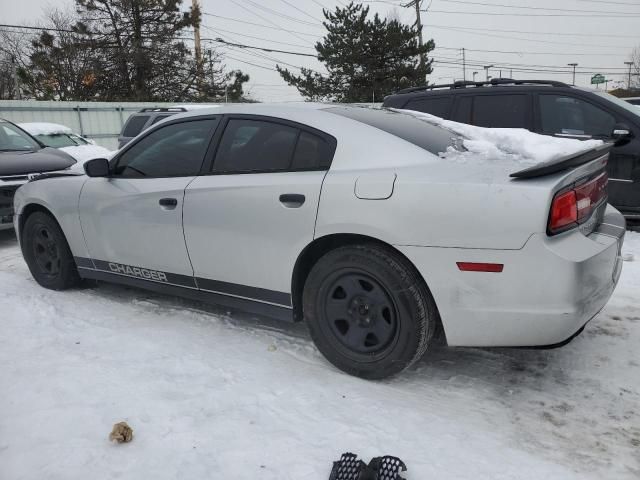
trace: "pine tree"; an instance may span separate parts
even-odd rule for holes
[[[303,67],[300,75],[295,75],[288,70],[277,66],[279,73],[288,84],[296,87],[305,98],[316,101],[323,100],[342,102],[357,102],[382,101],[384,95],[401,88],[425,84],[425,76],[432,72],[432,60],[425,61],[424,66],[420,67],[420,55],[426,55],[436,47],[432,39],[420,47],[416,30],[395,20],[381,19],[376,13],[372,20],[368,18],[369,8],[352,2],[344,8],[337,7],[334,12],[324,10],[326,34],[323,40],[315,45],[319,61],[323,63],[328,72],[328,76]]]

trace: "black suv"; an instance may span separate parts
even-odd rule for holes
[[[388,96],[384,100],[384,107],[407,109],[428,113],[442,118],[483,127],[504,128],[524,128],[537,133],[581,140],[589,139],[616,140],[608,165],[609,183],[609,202],[617,208],[630,220],[640,220],[640,108],[604,92],[571,86],[564,83],[553,81],[494,79],[488,82],[457,82],[453,84],[409,88]]]

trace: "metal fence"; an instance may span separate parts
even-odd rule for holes
[[[92,139],[99,145],[112,150],[117,149],[117,138],[125,122],[131,114],[143,108],[150,107],[170,106],[170,103],[118,102],[73,102],[51,101],[20,101],[6,100],[0,102],[0,117],[15,123],[28,122],[47,122],[65,125],[86,138]]]

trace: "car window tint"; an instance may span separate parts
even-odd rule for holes
[[[459,96],[452,116],[452,120],[458,122],[467,124],[471,123],[471,113],[472,107],[473,97],[469,96]]]
[[[614,116],[588,102],[576,98],[558,95],[545,95],[539,95],[541,125],[542,133],[549,134],[582,135],[588,135],[598,137],[609,137],[613,130],[616,120]]]
[[[9,123],[4,122],[0,122],[0,150],[37,150],[41,148],[34,140],[21,130]]]
[[[128,121],[124,129],[122,136],[127,137],[134,137],[139,134],[150,117],[147,115],[133,115]]]
[[[296,170],[313,169],[325,167],[329,166],[331,162],[333,153],[332,148],[327,141],[319,136],[304,131],[300,133],[294,154],[292,165],[292,169]]]
[[[280,171],[289,169],[298,134],[298,129],[290,126],[268,121],[240,119],[231,119],[227,124],[216,155],[213,168],[214,172],[235,173],[258,171]]]
[[[365,107],[332,106],[322,110],[366,124],[398,137],[436,155],[446,152],[448,148],[460,149],[459,135],[438,125],[431,123],[425,119],[418,118],[413,114],[402,110],[380,109]]]
[[[152,124],[153,125],[166,118],[172,115],[159,115],[153,119]]]
[[[404,108],[406,109],[418,111],[434,115],[442,118],[449,119],[452,99],[449,95],[445,97],[428,97],[420,99],[416,99],[409,102]]]
[[[185,176],[198,175],[213,130],[218,122],[218,118],[204,120],[186,121],[161,127],[147,135],[122,154],[118,160],[115,170],[115,176],[135,178]]]
[[[529,128],[529,118],[530,112],[528,95],[510,95],[500,94],[498,95],[477,95],[474,100],[472,124],[477,126],[493,128]]]

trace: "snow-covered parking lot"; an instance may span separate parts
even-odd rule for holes
[[[347,376],[330,366],[317,352],[302,325],[285,325],[191,302],[108,284],[63,293],[42,289],[32,280],[11,232],[0,232],[0,479],[251,479],[327,479],[332,461],[348,450],[366,458],[389,453],[401,457],[409,467],[407,479],[640,479],[640,234],[628,233],[624,248],[625,262],[620,284],[610,303],[569,346],[554,350],[468,349],[434,348],[412,369],[389,381],[369,382]],[[107,441],[113,423],[125,420],[135,429],[133,443],[118,445]]]

